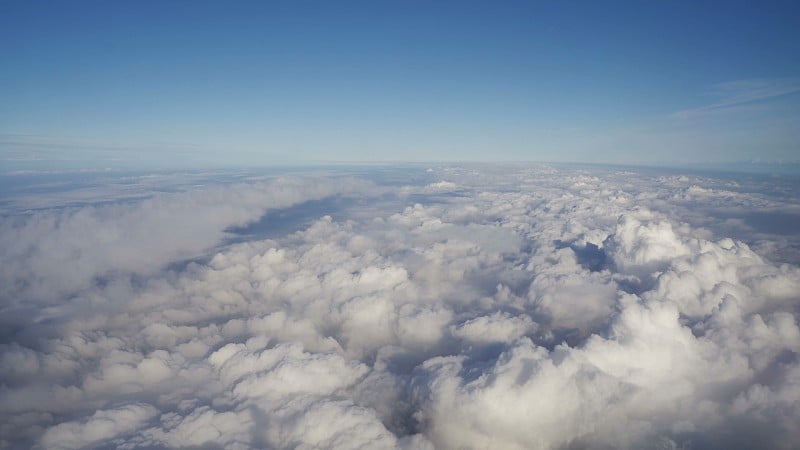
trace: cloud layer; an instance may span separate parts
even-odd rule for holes
[[[719,178],[541,167],[437,167],[423,174],[411,170],[407,177],[421,182],[379,187],[363,180],[320,177],[284,178],[265,182],[206,187],[129,202],[49,210],[6,217],[0,227],[4,335],[0,350],[0,445],[10,448],[30,446],[49,449],[114,448],[432,448],[794,448],[800,443],[800,330],[797,319],[800,269],[768,243],[794,242],[794,237],[758,231],[741,221],[732,240],[730,213],[797,212],[796,190],[777,195]],[[222,245],[228,231],[286,207],[336,195],[354,198],[348,209],[318,219],[285,236]]]

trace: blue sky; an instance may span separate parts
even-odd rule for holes
[[[109,165],[261,165],[341,161],[513,160],[665,164],[800,160],[800,6],[795,2],[388,2],[36,1],[3,1],[0,12],[0,164]]]

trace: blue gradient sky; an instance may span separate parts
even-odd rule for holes
[[[378,2],[6,1],[0,3],[0,150],[3,165],[49,164],[260,165],[331,161],[516,160],[667,164],[744,161],[798,161],[800,150],[800,2]]]

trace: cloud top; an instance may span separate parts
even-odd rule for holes
[[[753,230],[751,242],[728,237],[730,200],[735,197],[739,210],[755,213],[796,204],[794,195],[771,196],[724,179],[555,168],[436,168],[404,186],[377,186],[360,180],[320,177],[207,187],[138,201],[52,210],[5,218],[0,228],[3,267],[2,320],[7,326],[0,347],[0,446],[51,449],[106,448],[406,448],[728,448],[745,442],[762,448],[793,448],[800,440],[795,424],[800,420],[800,329],[797,316],[800,267],[776,260],[768,245],[789,238]],[[227,230],[290,206],[334,195],[347,195],[354,201],[333,215],[321,210],[318,218],[283,236],[224,244]],[[198,255],[192,264],[173,264],[179,259]]]

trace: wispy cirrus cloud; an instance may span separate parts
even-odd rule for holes
[[[715,102],[699,107],[677,111],[670,117],[681,119],[692,118],[713,113],[730,111],[734,109],[773,99],[794,93],[800,92],[800,78],[777,78],[775,79],[762,79],[740,80],[720,83],[713,86],[709,94],[717,99]]]
[[[5,133],[0,132],[0,160],[81,160],[97,158],[108,159],[123,159],[140,158],[143,152],[155,153],[167,151],[177,154],[187,155],[194,151],[207,149],[196,144],[156,141],[142,141],[138,142],[134,140],[118,141],[96,139],[88,137],[47,134]]]

